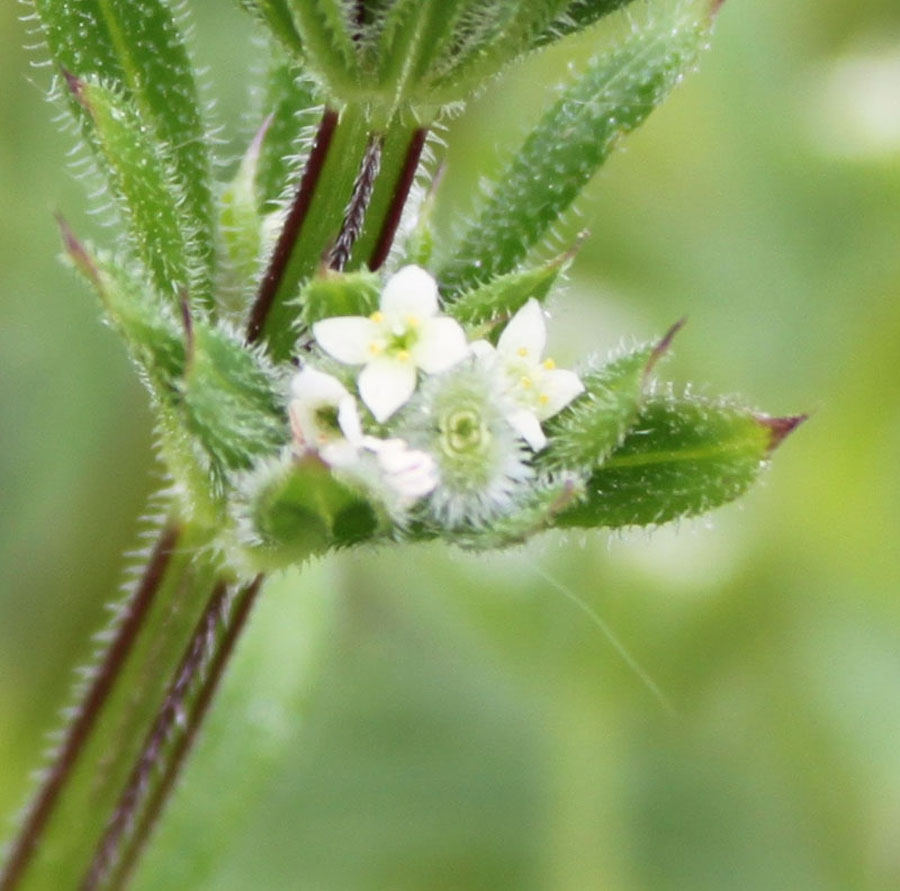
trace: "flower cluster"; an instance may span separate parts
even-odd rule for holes
[[[315,453],[336,471],[348,476],[368,474],[374,465],[382,482],[406,511],[421,501],[432,518],[445,526],[479,525],[514,508],[517,496],[533,476],[530,458],[548,443],[541,425],[585,390],[576,373],[556,368],[551,359],[543,359],[546,337],[544,313],[536,299],[529,299],[505,326],[495,346],[486,340],[469,341],[460,322],[440,312],[438,286],[422,267],[405,266],[386,282],[377,311],[368,316],[342,316],[317,321],[311,330],[323,357],[357,370],[354,393],[339,378],[308,363],[292,378],[289,412],[296,453]]]

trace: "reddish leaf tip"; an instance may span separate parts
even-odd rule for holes
[[[765,416],[757,416],[758,422],[763,426],[768,428],[770,432],[770,441],[768,447],[769,452],[774,451],[783,441],[788,436],[802,423],[808,419],[808,415],[804,413],[798,415],[776,418]]]
[[[79,103],[87,107],[84,97],[84,92],[85,82],[79,78],[63,66],[61,72],[71,93]]]
[[[667,353],[676,334],[683,328],[687,321],[687,317],[683,317],[670,327],[663,337],[654,348],[646,367],[645,372],[649,374],[660,359]]]

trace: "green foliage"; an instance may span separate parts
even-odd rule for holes
[[[551,290],[558,277],[571,260],[571,254],[565,254],[541,266],[498,276],[487,283],[454,297],[448,304],[448,313],[465,325],[473,327],[486,325],[494,327],[506,321],[531,298],[543,301]]]
[[[372,538],[381,522],[371,502],[335,478],[328,466],[317,458],[308,457],[276,468],[254,493],[250,509],[252,526],[260,541],[252,543],[251,551],[255,559],[270,567],[289,565],[311,554],[323,551],[334,545],[341,546],[359,543]]]
[[[653,13],[621,43],[596,57],[585,72],[561,95],[529,136],[499,179],[474,222],[463,235],[439,278],[453,292],[465,290],[514,268],[566,210],[608,156],[622,135],[638,127],[694,64],[708,37],[710,23],[707,2],[682,1]]]
[[[643,397],[649,371],[658,354],[658,344],[649,344],[634,349],[615,359],[581,374],[581,379],[585,387],[585,393],[558,415],[547,422],[549,445],[538,457],[538,465],[545,470],[577,469],[589,472],[604,462],[636,421]]]
[[[289,51],[298,59],[303,59],[303,43],[292,17],[288,0],[237,0],[241,6],[259,18],[282,43],[285,49]]]
[[[350,273],[339,273],[325,269],[321,274],[310,280],[301,291],[299,300],[303,313],[303,320],[306,326],[311,327],[317,320],[337,316],[368,316],[377,309],[381,286],[380,276],[364,270]]]
[[[86,82],[69,75],[68,81],[71,91],[89,114],[99,147],[107,163],[110,182],[129,223],[130,234],[138,256],[147,268],[159,294],[170,300],[177,300],[179,292],[186,291],[189,283],[191,262],[189,244],[180,211],[184,199],[153,142],[147,137],[136,110],[129,101],[97,83]]]
[[[601,526],[612,527],[656,525],[703,513],[741,496],[755,480],[777,444],[802,418],[770,420],[737,406],[694,397],[657,396],[647,400],[626,439],[588,479],[586,500],[561,514],[556,520],[558,526]]]
[[[116,665],[74,753],[56,762],[62,776],[27,880],[36,888],[80,882],[86,888],[121,887],[153,826],[236,640],[262,574],[328,551],[374,540],[436,538],[477,550],[520,543],[544,529],[655,524],[710,509],[741,495],[798,418],[768,419],[729,404],[645,395],[648,374],[674,334],[576,376],[542,359],[545,332],[540,308],[572,254],[529,268],[519,264],[575,199],[620,136],[638,126],[692,64],[709,31],[710,0],[663,0],[629,36],[595,60],[540,121],[439,274],[441,295],[424,269],[404,270],[409,293],[377,271],[387,258],[433,121],[511,61],[552,38],[586,28],[619,3],[584,0],[423,0],[350,4],[340,0],[242,0],[291,55],[272,59],[262,125],[229,183],[214,190],[195,82],[170,6],[161,0],[36,0],[52,58],[69,85],[75,111],[122,208],[137,264],[93,254],[62,226],[69,260],[89,279],[152,392],[162,462],[173,485],[165,506],[164,564],[153,550],[143,582],[154,604],[127,645],[112,644]],[[431,189],[406,248],[408,257],[429,264],[434,240],[430,220],[438,195]],[[327,101],[314,142],[305,153],[300,132],[321,96]],[[499,345],[469,347],[458,323]],[[520,312],[516,345],[500,332]],[[227,305],[229,290],[253,307]],[[30,858],[34,846],[27,834],[18,849]],[[391,389],[406,399],[374,403]],[[237,313],[244,336],[229,327]]]
[[[35,0],[34,5],[40,19],[53,64],[81,80],[92,78],[125,99],[114,104],[129,110],[119,112],[129,117],[128,128],[137,122],[144,131],[140,138],[158,157],[157,164],[169,170],[178,189],[179,211],[197,257],[194,286],[196,299],[209,305],[212,298],[212,276],[216,244],[216,217],[213,206],[208,140],[201,114],[194,72],[175,21],[167,5],[159,0]],[[109,157],[109,145],[103,153],[110,164],[120,165]],[[90,111],[81,120],[88,122]]]
[[[262,127],[255,179],[255,187],[260,213],[268,212],[277,208],[289,183],[296,178],[297,158],[301,151],[300,135],[303,128],[315,124],[311,111],[321,104],[313,80],[294,63],[276,59],[268,75],[263,110],[267,117]]]
[[[549,26],[535,37],[531,44],[531,49],[536,49],[569,35],[585,29],[593,25],[605,16],[629,4],[633,0],[570,0],[560,15],[551,22]]]

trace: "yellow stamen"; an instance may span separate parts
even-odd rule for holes
[[[544,360],[543,365],[544,369],[548,370],[552,370],[556,368],[556,363],[552,358],[548,358]]]
[[[541,394],[538,399],[539,404],[544,405],[548,404],[550,400],[548,395],[544,394]]]
[[[521,386],[526,389],[532,387],[533,383],[532,379],[524,375],[520,380]]]
[[[522,347],[518,348],[517,353],[520,357],[524,357],[528,355],[528,349],[525,347]]]
[[[383,348],[378,342],[374,341],[369,343],[368,348],[369,353],[374,356],[378,355],[382,352]]]
[[[384,316],[383,313],[379,311],[374,311],[370,316],[370,320],[377,324],[381,324],[384,320]]]
[[[397,352],[396,357],[399,361],[404,362],[408,362],[411,357],[410,351],[404,349]]]
[[[420,324],[420,320],[417,316],[410,315],[406,317],[406,322],[409,328],[417,328]]]

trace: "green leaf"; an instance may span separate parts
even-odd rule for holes
[[[308,64],[321,75],[327,88],[336,96],[340,96],[357,85],[360,77],[359,62],[350,27],[348,6],[341,0],[287,0],[297,32],[303,45]]]
[[[544,301],[559,275],[571,260],[572,254],[566,253],[541,266],[498,276],[486,284],[475,288],[456,297],[447,304],[446,311],[464,325],[472,327],[485,325],[490,326],[506,321],[531,298]]]
[[[301,135],[304,129],[315,124],[321,103],[314,83],[293,64],[279,61],[272,69],[268,78],[264,108],[268,116],[264,126],[256,174],[255,185],[260,214],[276,210],[284,198],[289,184],[296,176],[301,148]]]
[[[617,47],[598,56],[547,112],[494,186],[475,223],[467,230],[439,278],[452,292],[462,291],[513,269],[572,203],[622,135],[638,127],[694,63],[701,48],[706,44],[709,28],[708,2],[682,1],[653,15]]]
[[[378,83],[392,103],[392,110],[400,107],[402,103],[416,95],[417,88],[440,57],[445,47],[454,45],[458,25],[468,9],[476,5],[474,0],[397,0],[385,17],[377,48],[378,70]],[[424,95],[417,98],[431,101],[426,90]]]
[[[302,309],[304,323],[309,326],[322,319],[337,316],[367,316],[377,310],[382,286],[380,275],[364,270],[348,273],[340,273],[325,269],[320,275],[310,280],[302,290],[299,299]]]
[[[287,0],[238,0],[239,5],[263,22],[280,43],[293,55],[296,61],[303,58],[303,43],[292,18]]]
[[[803,420],[803,416],[772,419],[737,406],[692,397],[655,396],[647,400],[626,439],[588,479],[586,500],[561,514],[555,524],[562,527],[615,527],[655,525],[703,513],[737,498],[755,481],[774,448]]]
[[[600,366],[580,374],[586,391],[561,412],[546,422],[544,426],[549,446],[536,457],[537,466],[544,470],[577,469],[588,473],[601,464],[622,441],[625,435],[636,421],[650,372],[657,362],[665,353],[682,323],[678,323],[658,342],[640,346]]]
[[[432,66],[434,74],[428,78],[427,88],[435,92],[440,101],[463,98],[529,48],[540,33],[544,31],[564,9],[569,0],[530,0],[526,3],[510,2],[495,2],[486,8],[476,7],[468,22],[464,21],[461,33]]]
[[[261,262],[263,220],[259,212],[259,201],[256,187],[261,148],[265,132],[265,126],[257,134],[244,156],[234,178],[222,194],[220,205],[220,226],[226,259],[221,280],[219,300],[223,300],[223,292],[235,293],[240,298],[237,309],[242,309],[257,281]]]
[[[192,242],[196,262],[191,295],[211,306],[217,220],[213,202],[208,141],[199,106],[197,87],[187,51],[169,7],[160,0],[33,0],[54,63],[82,79],[92,76],[127,99],[142,127],[148,128],[142,140],[151,145],[177,181],[181,201],[179,212]]]
[[[187,428],[214,463],[217,474],[221,476],[227,471],[248,469],[255,459],[276,454],[289,439],[284,397],[276,386],[273,373],[264,367],[257,353],[226,332],[201,323],[195,326],[187,368],[179,387],[181,398],[179,409]]]
[[[269,567],[284,566],[296,561],[298,554],[302,556],[334,546],[354,544],[371,538],[378,528],[379,520],[373,508],[368,502],[335,478],[325,464],[315,457],[309,456],[278,467],[259,487],[254,495],[250,509],[252,526],[259,542],[251,549],[255,556]]]
[[[572,0],[557,18],[552,21],[549,26],[538,34],[531,43],[531,48],[536,49],[583,30],[597,23],[600,19],[633,1],[634,0]]]
[[[111,187],[122,207],[129,225],[129,232],[137,255],[146,267],[159,293],[173,302],[189,285],[189,251],[179,209],[182,196],[173,178],[142,125],[139,115],[131,102],[103,86],[67,75],[68,84],[73,94],[87,111],[93,124],[97,143],[107,165]]]
[[[59,220],[67,256],[77,270],[88,280],[99,296],[112,327],[122,336],[142,376],[155,394],[163,398],[183,372],[186,359],[185,333],[176,322],[169,307],[131,275],[126,264],[122,262],[111,262],[107,257],[94,254],[77,239],[65,221]]]

